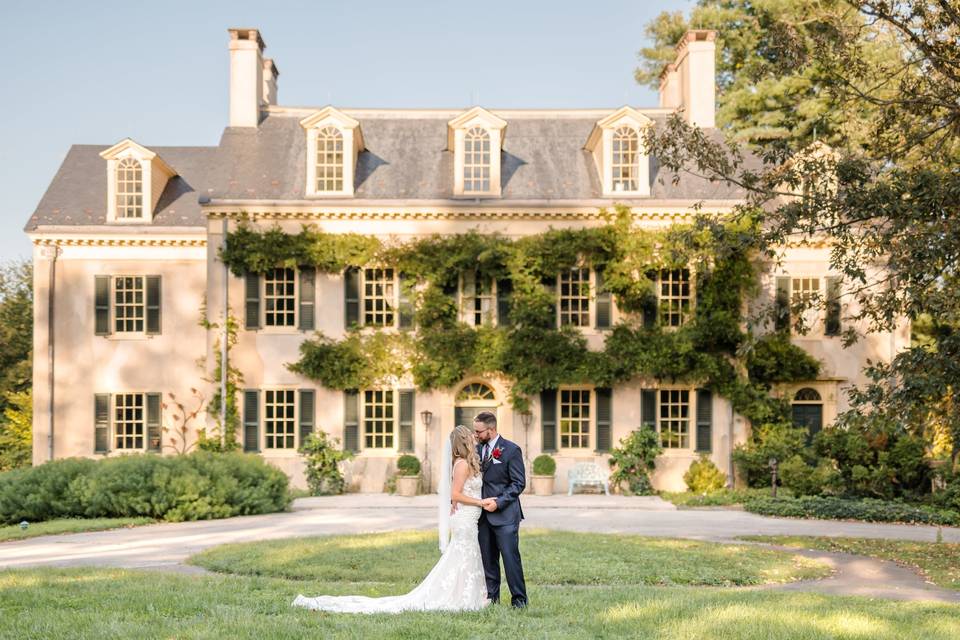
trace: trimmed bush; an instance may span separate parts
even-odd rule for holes
[[[397,461],[398,476],[418,476],[421,470],[421,464],[418,458],[412,455],[406,454],[400,456]]]
[[[748,511],[763,515],[789,517],[846,520],[858,520],[874,522],[895,522],[953,526],[960,525],[960,512],[875,499],[847,499],[834,497],[805,496],[796,498],[770,498],[756,497],[748,499],[743,506]]]
[[[613,469],[610,479],[611,486],[620,486],[626,493],[634,495],[652,495],[654,491],[650,478],[650,473],[654,470],[656,459],[662,452],[658,434],[652,429],[648,427],[641,427],[619,441],[620,446],[612,449],[608,463]]]
[[[779,465],[779,474],[783,485],[798,495],[816,495],[838,493],[842,490],[842,478],[831,460],[823,459],[819,460],[816,467],[810,465],[798,453]]]
[[[143,516],[175,522],[275,512],[285,510],[291,501],[288,492],[289,479],[284,473],[253,454],[232,453],[224,454],[199,451],[180,456],[162,456],[151,454],[126,455],[98,460],[75,458],[52,461],[39,466],[0,474],[0,523],[11,524],[24,520],[35,522],[67,517],[97,518]]]
[[[541,454],[534,459],[532,469],[532,474],[538,476],[554,476],[556,471],[556,463],[553,457],[548,454]]]
[[[684,476],[684,481],[691,492],[702,494],[709,494],[717,492],[725,488],[726,482],[726,475],[718,469],[714,463],[705,455],[701,455],[699,459],[691,464]]]

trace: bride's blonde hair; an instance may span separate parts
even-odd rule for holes
[[[474,443],[474,433],[472,429],[463,425],[458,425],[450,432],[451,451],[454,463],[457,459],[462,459],[466,460],[470,471],[470,476],[477,475],[480,471],[480,465],[479,460]]]

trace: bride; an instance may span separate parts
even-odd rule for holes
[[[452,611],[477,610],[489,605],[478,539],[478,520],[486,500],[481,499],[482,480],[473,429],[458,424],[444,443],[444,452],[438,509],[440,558],[422,582],[407,594],[377,598],[357,595],[305,597],[299,594],[291,605],[317,610],[353,613],[395,613],[411,610],[443,610]]]

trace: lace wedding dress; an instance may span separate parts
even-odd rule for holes
[[[464,611],[481,609],[488,604],[484,574],[478,540],[478,521],[482,508],[460,504],[456,513],[449,517],[450,540],[438,561],[425,578],[416,588],[404,595],[380,597],[355,596],[330,596],[306,597],[298,594],[292,605],[316,610],[351,613],[395,613],[412,610],[433,610]],[[479,500],[481,496],[482,477],[478,475],[466,479],[462,493]]]

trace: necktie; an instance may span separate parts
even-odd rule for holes
[[[489,443],[485,443],[483,447],[482,458],[482,462],[484,462],[487,460],[489,452]]]

